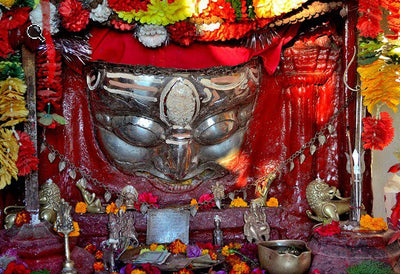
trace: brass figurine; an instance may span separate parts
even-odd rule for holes
[[[105,212],[105,211],[103,207],[99,198],[96,198],[96,194],[94,193],[90,193],[86,188],[87,186],[86,181],[83,177],[82,179],[78,180],[76,184],[76,185],[81,192],[84,201],[87,205],[87,212],[90,213],[101,213]]]
[[[57,215],[55,209],[57,207],[61,200],[60,190],[58,186],[49,178],[41,187],[39,194],[39,201],[40,205],[39,218],[43,221],[47,221],[52,224],[55,222]],[[4,227],[9,230],[14,224],[17,213],[25,208],[24,206],[9,206],[4,209],[4,214],[6,215],[5,219],[5,223]]]
[[[220,227],[221,221],[221,217],[220,219],[219,215],[215,215],[214,220],[215,228],[213,231],[213,244],[217,246],[219,246],[219,248],[222,248],[224,244],[223,237],[223,232]]]
[[[350,212],[350,198],[341,198],[339,190],[335,187],[329,185],[319,178],[318,178],[308,184],[306,191],[306,195],[307,201],[310,207],[315,215],[309,210],[306,211],[308,217],[315,221],[322,222],[339,221],[339,216],[345,213]]]
[[[244,229],[244,234],[249,243],[254,243],[252,242],[258,243],[263,241],[267,241],[269,239],[270,227],[266,219],[266,215],[264,210],[257,202],[251,202],[249,210],[244,213],[244,222],[245,220]]]
[[[53,179],[48,179],[42,186],[39,192],[39,196],[40,210],[39,216],[41,220],[45,220],[52,224],[56,221],[57,215],[56,209],[59,205],[61,201],[61,196],[59,187],[51,180]]]
[[[223,185],[219,182],[215,182],[217,183],[213,186],[211,188],[214,198],[215,202],[216,202],[216,206],[220,209],[221,209],[221,203],[222,201],[225,197],[225,189]]]
[[[74,230],[72,218],[70,214],[71,206],[66,202],[62,199],[57,208],[57,218],[55,224],[56,230],[64,235],[65,243],[65,253],[66,259],[63,265],[62,274],[78,274],[74,267],[74,262],[70,258],[70,254],[68,237],[69,233]]]
[[[134,206],[135,202],[137,202],[138,198],[138,193],[136,189],[132,186],[131,185],[127,185],[122,189],[122,193],[123,205],[126,206],[126,209],[129,210],[136,208]]]

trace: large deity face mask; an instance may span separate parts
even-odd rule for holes
[[[88,89],[92,113],[99,145],[107,157],[118,169],[129,174],[150,174],[165,182],[170,183],[197,182],[207,178],[214,178],[224,174],[223,160],[239,151],[251,116],[259,85],[260,69],[258,60],[253,60],[247,63],[234,67],[222,67],[199,70],[179,70],[150,67],[117,65],[97,62],[90,65],[87,75]]]

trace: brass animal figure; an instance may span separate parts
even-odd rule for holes
[[[44,221],[44,220],[49,222],[53,224],[55,221],[57,216],[56,209],[61,200],[60,190],[58,186],[50,179],[42,185],[39,194],[39,201],[40,207],[39,216],[40,220]],[[5,218],[4,225],[5,229],[10,229],[14,224],[17,213],[25,208],[24,206],[9,206],[4,209]]]
[[[315,221],[321,222],[340,221],[339,216],[345,213],[350,212],[350,198],[341,198],[339,190],[335,187],[329,185],[322,180],[318,178],[308,184],[306,191],[306,195],[307,201],[310,207],[315,215],[309,210],[306,211],[308,217]]]

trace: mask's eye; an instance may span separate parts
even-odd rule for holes
[[[237,123],[237,119],[233,110],[229,112],[223,113],[208,118],[199,124],[196,128],[194,132],[194,136],[201,144],[210,145],[222,142],[234,133],[238,127]]]
[[[164,137],[164,130],[161,125],[154,121],[147,118],[134,116],[128,117],[112,117],[112,125],[114,133],[122,139],[127,142],[133,145],[146,147],[158,145]]]

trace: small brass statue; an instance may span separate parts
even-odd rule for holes
[[[83,179],[78,180],[76,184],[76,185],[81,192],[84,201],[87,205],[87,212],[90,213],[101,213],[105,212],[103,207],[99,198],[96,198],[96,194],[95,193],[91,193],[86,189],[87,185],[86,184],[86,180],[82,178]]]
[[[41,187],[39,194],[39,201],[40,205],[39,218],[43,221],[47,221],[52,224],[56,221],[57,214],[55,210],[59,204],[61,200],[60,190],[58,186],[49,178]],[[4,209],[4,213],[6,214],[4,228],[8,229],[12,227],[15,221],[16,216],[18,212],[24,209],[24,206],[9,206]]]
[[[56,209],[59,205],[61,201],[61,196],[59,187],[49,178],[42,186],[39,192],[39,197],[40,211],[39,215],[41,220],[45,220],[52,224],[56,221],[57,215]]]
[[[244,213],[244,222],[245,220],[244,229],[244,234],[247,240],[251,243],[255,242],[256,243],[269,240],[270,227],[268,223],[267,223],[265,211],[263,209],[257,202],[252,202],[250,205],[250,209]]]
[[[127,185],[122,189],[122,193],[123,205],[126,206],[126,209],[129,210],[135,209],[134,205],[136,201],[137,203],[138,197],[138,193],[136,189],[132,186],[131,185]]]
[[[70,258],[69,240],[68,234],[74,230],[72,218],[70,213],[71,209],[70,205],[62,199],[58,205],[56,209],[57,213],[56,217],[55,226],[57,232],[64,234],[65,244],[65,260],[63,264],[63,268],[61,272],[63,274],[77,274],[76,268],[75,270],[74,266],[74,262]]]
[[[223,232],[220,227],[221,222],[221,218],[217,215],[215,215],[214,220],[215,228],[213,231],[213,244],[222,248],[224,244],[223,237]]]
[[[308,184],[306,191],[306,195],[307,201],[310,207],[315,214],[315,215],[309,210],[306,211],[308,217],[315,221],[322,222],[339,221],[339,216],[345,213],[350,212],[350,198],[341,198],[339,190],[335,187],[329,185],[322,180],[318,178]]]
[[[223,185],[219,182],[215,182],[217,183],[213,186],[211,188],[214,198],[215,202],[216,202],[216,206],[220,209],[221,209],[221,203],[222,201],[225,197],[225,189]]]

